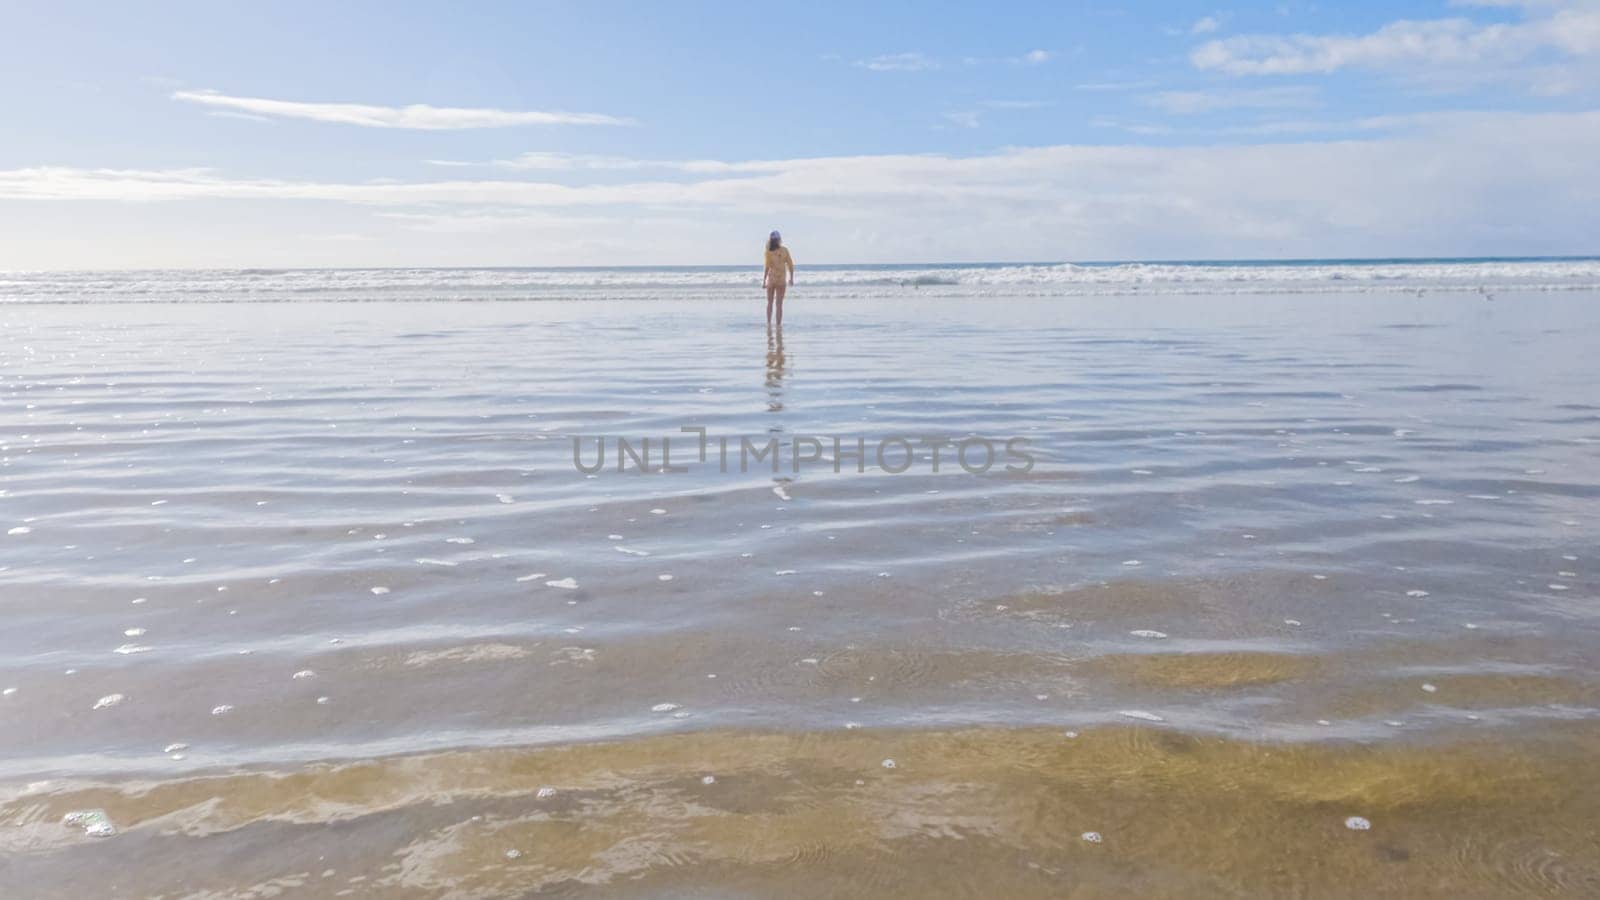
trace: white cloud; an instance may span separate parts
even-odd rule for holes
[[[1073,90],[1087,92],[1113,92],[1144,89],[1154,86],[1155,82],[1146,80],[1142,81],[1108,81],[1079,83],[1073,86]]]
[[[976,111],[950,111],[942,114],[943,118],[956,126],[969,129],[977,129],[980,125],[980,113]]]
[[[379,212],[377,217],[403,224],[409,230],[443,234],[462,233],[483,234],[534,229],[588,239],[595,233],[618,232],[642,226],[691,230],[698,224],[691,218],[667,215],[610,215],[576,214],[570,211],[553,212],[495,208],[466,208],[421,212]]]
[[[987,57],[968,56],[963,58],[963,63],[968,66],[976,66],[998,64],[1007,64],[1015,66],[1036,66],[1045,64],[1055,58],[1057,54],[1044,49],[1034,49],[1015,56]]]
[[[1092,127],[1115,130],[1141,136],[1164,136],[1172,134],[1175,130],[1170,126],[1147,122],[1131,121],[1105,116],[1092,118],[1089,123]]]
[[[515,170],[546,171],[671,171],[700,174],[721,174],[747,172],[773,171],[782,167],[783,163],[757,160],[736,162],[703,159],[695,160],[658,160],[616,156],[565,153],[545,151],[530,151],[511,158],[481,162],[454,160],[425,160],[428,164],[446,167],[492,167]]]
[[[557,171],[572,170],[625,170],[678,169],[692,166],[693,162],[657,161],[624,157],[536,151],[524,153],[510,159],[495,160],[490,165],[508,169]]]
[[[1190,33],[1196,35],[1212,33],[1218,30],[1221,24],[1219,19],[1214,16],[1205,16],[1195,21],[1191,26]]]
[[[319,103],[230,96],[211,90],[180,90],[171,94],[171,99],[259,117],[293,118],[378,128],[430,130],[450,130],[507,127],[527,125],[617,125],[632,124],[630,120],[602,114],[540,111],[512,111],[495,109],[436,107],[418,104],[396,107],[346,103]]]
[[[976,156],[888,155],[694,163],[703,176],[684,178],[689,162],[668,178],[644,177],[622,183],[585,183],[585,169],[540,170],[542,181],[507,178],[343,182],[234,177],[206,169],[141,170],[40,167],[0,171],[0,200],[30,202],[29,222],[59,221],[60,234],[45,234],[34,224],[0,261],[39,259],[46,239],[68,245],[82,222],[136,215],[141,236],[239,219],[238,203],[253,203],[251,220],[279,222],[288,252],[297,234],[362,233],[376,238],[362,244],[365,262],[528,262],[526,240],[491,244],[449,237],[452,232],[537,234],[574,255],[538,258],[549,263],[613,262],[616,241],[644,242],[657,262],[721,262],[744,258],[740,234],[764,232],[773,220],[806,234],[808,258],[840,261],[1025,258],[1154,258],[1575,252],[1600,228],[1600,112],[1564,114],[1450,113],[1386,122],[1393,131],[1331,141],[1204,146],[1056,146],[1013,149]],[[115,204],[91,214],[42,214],[63,201]],[[173,239],[152,265],[181,264],[185,241]],[[260,264],[260,240],[237,247],[237,264]],[[670,219],[672,226],[646,230],[640,221]],[[429,240],[402,238],[411,229],[428,229]],[[871,244],[851,239],[858,234],[878,235]],[[96,260],[74,257],[71,265],[94,265]]]
[[[1148,105],[1174,115],[1191,115],[1230,109],[1304,108],[1316,105],[1315,90],[1302,87],[1279,87],[1273,88],[1238,90],[1184,91],[1166,91],[1145,95],[1142,99]]]
[[[1339,120],[1291,119],[1260,122],[1248,125],[1229,126],[1216,129],[1216,134],[1267,137],[1299,136],[1315,134],[1345,133],[1375,130],[1391,127],[1374,120],[1361,120],[1355,121]]]
[[[922,71],[940,68],[938,61],[920,52],[901,53],[881,55],[858,61],[854,65],[873,71],[885,72],[894,71]]]
[[[1519,63],[1547,53],[1576,58],[1600,54],[1600,1],[1578,0],[1574,2],[1519,4],[1526,17],[1517,23],[1481,23],[1465,18],[1393,21],[1365,35],[1245,35],[1207,42],[1194,50],[1190,61],[1199,68],[1239,75],[1270,75],[1328,73],[1347,68],[1393,69],[1439,67],[1455,68]]]

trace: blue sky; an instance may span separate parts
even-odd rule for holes
[[[245,4],[11,4],[0,91],[9,126],[0,148],[0,267],[16,269],[162,266],[743,263],[768,227],[784,227],[803,262],[1594,253],[1600,218],[1600,1],[1308,4],[822,3],[777,6],[711,3]]]

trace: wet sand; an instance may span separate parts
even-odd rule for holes
[[[1109,298],[979,305],[949,301],[794,303],[782,341],[763,332],[758,309],[718,301],[84,306],[0,310],[0,896],[83,896],[1591,896],[1600,891],[1600,800],[1590,774],[1600,722],[1600,604],[1593,575],[1600,468],[1594,297],[1571,295]],[[805,435],[1026,437],[1034,467],[971,474],[919,447],[907,473],[829,465],[725,472],[697,461],[683,425],[790,446]],[[682,472],[578,471],[572,441],[671,437]],[[102,809],[115,834],[94,838],[62,817]]]
[[[1140,728],[765,733],[712,731],[531,750],[479,750],[305,767],[289,772],[51,785],[2,806],[8,876],[60,896],[739,896],[1340,896],[1401,897],[1592,896],[1600,887],[1595,810],[1600,791],[1590,772],[1600,731],[1586,722],[1523,735],[1418,743],[1271,745]],[[60,817],[84,807],[102,808],[128,832],[99,842],[65,832]]]

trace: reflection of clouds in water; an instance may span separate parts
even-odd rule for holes
[[[513,893],[599,871],[648,835],[669,853],[698,854],[704,879],[780,896],[828,868],[751,864],[824,845],[848,866],[899,833],[893,876],[906,879],[958,854],[989,895],[1050,896],[1060,881],[1007,882],[1021,854],[1149,850],[1154,866],[1224,866],[1238,892],[1293,893],[1290,876],[1341,877],[1343,892],[1488,894],[1479,868],[1450,868],[1450,839],[1529,877],[1580,879],[1595,789],[1568,734],[1596,704],[1591,554],[1580,549],[1595,483],[1593,452],[1592,297],[1551,293],[1484,320],[1482,301],[1265,298],[990,304],[808,303],[793,358],[772,330],[755,396],[746,362],[754,328],[720,303],[232,304],[10,310],[0,344],[18,363],[0,433],[15,435],[0,531],[0,569],[44,565],[57,574],[6,600],[12,616],[44,623],[77,675],[36,667],[38,629],[0,630],[0,709],[30,737],[0,768],[13,781],[60,769],[73,776],[14,806],[56,812],[0,842],[90,841],[56,819],[67,810],[105,808],[130,827],[219,796],[196,816],[226,816],[259,798],[320,811],[350,827],[326,863],[344,877],[422,859],[395,846],[481,815],[459,853],[442,844],[438,891]],[[292,827],[269,809],[242,826],[183,818],[229,866],[170,867],[183,835],[120,872],[123,894],[240,889],[277,873],[288,857],[247,852],[268,830]],[[919,437],[926,431],[1031,439],[1044,464],[1027,473],[930,468]],[[7,856],[21,883],[104,890],[71,849]],[[663,479],[616,471],[616,438],[649,438],[652,469],[668,435],[688,472]],[[142,776],[122,798],[80,781],[153,765],[188,786],[160,791]],[[1039,849],[984,845],[971,817],[1013,816]],[[572,436],[612,444],[598,483],[569,470]],[[219,748],[231,763],[277,768],[304,783],[214,781]],[[894,434],[911,439],[919,464],[891,478],[871,451]],[[394,756],[398,762],[305,783],[301,763]],[[1389,841],[1404,818],[1409,865],[1373,865],[1371,838]],[[702,876],[673,865],[633,889],[693,892]],[[777,426],[782,458],[740,461],[741,441]],[[542,833],[499,834],[485,822],[569,813]],[[790,482],[809,435],[845,438]],[[505,747],[548,742],[609,748],[521,757]],[[690,738],[678,714],[692,712],[701,743],[636,744],[642,734]],[[417,755],[463,745],[499,748],[429,765]],[[507,871],[504,852],[515,847],[554,875]],[[918,859],[928,826],[964,830]],[[1374,824],[1364,839],[1341,826],[1358,813]],[[931,875],[897,892],[950,890]],[[695,433],[710,429],[710,451],[698,464]],[[1104,846],[1070,841],[1092,827]]]

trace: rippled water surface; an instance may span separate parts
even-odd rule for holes
[[[0,896],[1239,896],[1593,896],[1600,893],[1600,603],[1594,573],[1600,476],[1600,297],[1584,291],[954,299],[896,292],[811,299],[800,289],[782,335],[765,332],[757,301],[663,299],[519,303],[74,304],[0,308]],[[965,472],[950,442],[980,436],[1001,450],[988,472]],[[73,810],[103,810],[115,834],[95,838],[61,820]],[[617,469],[617,439],[649,448],[652,473]],[[781,457],[739,467],[741,437]]]

